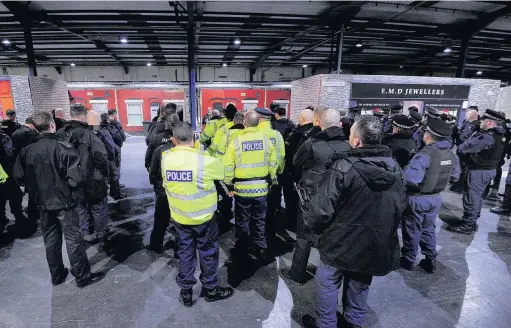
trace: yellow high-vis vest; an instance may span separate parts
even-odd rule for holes
[[[234,137],[235,137],[243,131],[243,129],[229,129],[226,134],[221,134],[218,141],[217,149],[215,157],[222,161],[226,152],[228,144],[232,141]]]
[[[246,197],[258,197],[267,195],[269,190],[268,179],[272,181],[276,179],[277,166],[275,148],[270,140],[262,133],[257,131],[257,127],[250,127],[240,131],[229,143],[224,157],[225,173],[225,182],[229,185],[234,182],[234,193],[239,196]]]
[[[197,149],[185,146],[177,146],[162,153],[162,165],[163,187],[165,188],[169,203],[172,219],[180,224],[187,225],[199,225],[212,219],[213,215],[217,208],[217,194],[214,180],[224,180],[224,166],[219,160]]]
[[[264,133],[271,141],[275,148],[276,154],[276,158],[278,166],[277,173],[279,174],[283,173],[285,161],[285,145],[284,140],[281,134],[276,130],[272,129],[270,121],[261,121],[257,127],[258,131]]]
[[[218,119],[212,120],[208,123],[201,134],[199,142],[202,144],[205,144],[211,141],[214,137],[217,130],[221,127],[227,122],[227,118],[221,118],[223,119]]]
[[[212,141],[210,147],[208,147],[208,151],[212,156],[216,156],[217,151],[218,147],[219,144],[227,132],[234,124],[232,121],[227,121],[224,125],[217,129],[217,130],[213,139],[212,137]]]

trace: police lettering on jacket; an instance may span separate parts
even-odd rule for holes
[[[258,151],[263,150],[263,141],[261,140],[256,140],[252,141],[246,141],[242,142],[242,150],[243,152],[250,151]]]
[[[193,182],[193,175],[191,169],[190,171],[170,170],[166,170],[166,177],[167,181],[180,182]]]

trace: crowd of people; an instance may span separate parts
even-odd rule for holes
[[[243,112],[230,104],[224,109],[211,111],[199,140],[195,140],[193,128],[180,117],[175,104],[166,104],[152,122],[146,140],[145,166],[155,193],[154,223],[147,250],[161,254],[165,249],[165,234],[170,230],[175,259],[179,260],[179,272],[176,278],[183,306],[192,307],[198,253],[201,273],[202,295],[209,303],[233,296],[233,288],[218,283],[219,235],[232,229],[233,219],[236,242],[225,265],[241,267],[250,256],[264,266],[274,260],[279,242],[294,250],[291,267],[281,270],[282,277],[301,286],[310,279],[307,266],[312,246],[319,250],[320,260],[316,275],[316,314],[303,316],[304,327],[338,327],[337,311],[340,288],[343,284],[342,324],[346,327],[363,327],[366,318],[369,289],[374,276],[383,276],[396,269],[415,270],[419,245],[424,256],[417,265],[432,275],[436,269],[436,221],[442,202],[441,192],[450,184],[453,191],[463,193],[463,218],[446,229],[456,233],[473,234],[477,229],[477,219],[481,216],[482,200],[491,188],[498,189],[504,158],[508,152],[509,131],[504,113],[488,109],[481,114],[475,106],[469,108],[461,128],[457,127],[456,118],[428,106],[421,115],[417,107],[410,107],[405,115],[400,104],[365,116],[357,106],[346,111],[325,107],[307,108],[299,113],[297,125],[286,118],[286,110],[276,105]],[[121,149],[125,136],[114,109],[99,117],[80,104],[71,105],[69,121],[63,121],[64,113],[60,108],[53,114],[37,110],[21,127],[16,121],[14,112],[9,111],[1,131],[0,183],[2,190],[0,228],[5,226],[5,204],[8,199],[20,238],[31,236],[40,220],[53,285],[64,282],[69,272],[62,262],[62,232],[65,238],[72,273],[79,288],[102,280],[104,272],[91,273],[82,239],[96,239],[102,249],[108,241],[108,192],[114,201],[124,198],[119,182]],[[499,214],[511,215],[511,179],[508,175],[502,205],[491,210]],[[21,185],[28,194],[28,217],[23,214]],[[398,228],[402,230],[402,246],[398,237]],[[297,232],[295,239],[287,231]]]

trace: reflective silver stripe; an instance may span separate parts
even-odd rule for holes
[[[217,204],[215,204],[215,205],[205,209],[197,211],[191,212],[184,212],[176,208],[171,205],[170,207],[172,212],[174,212],[178,214],[189,218],[193,218],[200,215],[208,214],[213,213],[215,212],[217,208]]]
[[[277,136],[277,143],[276,152],[277,160],[280,160],[281,159],[280,152],[281,147],[280,136]]]
[[[237,168],[252,168],[265,167],[267,165],[266,162],[251,164],[239,164],[238,163]]]
[[[195,200],[203,198],[215,193],[216,192],[216,188],[214,187],[209,190],[203,191],[205,190],[202,190],[197,193],[190,195],[184,195],[176,194],[171,192],[167,192],[167,195],[172,198],[179,200]]]
[[[235,187],[234,190],[236,192],[242,194],[251,194],[264,193],[268,192],[268,188],[247,189],[239,189]]]
[[[268,161],[270,147],[269,149],[269,139],[267,138],[263,139],[265,140],[265,148],[264,159],[264,163],[262,164],[266,164]]]
[[[197,165],[197,185],[198,189],[203,191],[204,189],[203,183],[204,183],[203,179],[204,171],[204,155],[201,153],[198,154]]]
[[[241,167],[241,152],[239,143],[239,139],[237,138],[234,139],[235,144],[235,148],[237,160],[237,166],[240,167]]]
[[[236,184],[239,185],[248,185],[261,184],[265,184],[268,182],[265,180],[251,180],[249,181],[237,181]]]
[[[225,167],[225,171],[228,172],[233,172],[234,170],[234,168],[230,167]]]

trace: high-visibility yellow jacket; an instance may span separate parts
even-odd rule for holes
[[[222,127],[227,121],[226,117],[221,119],[218,119],[212,120],[208,123],[201,134],[199,141],[200,143],[205,145],[211,142],[212,138],[214,137],[216,132],[218,128]]]
[[[278,166],[277,173],[279,174],[283,173],[285,161],[285,144],[282,135],[276,130],[272,129],[270,121],[261,121],[257,127],[258,131],[263,133],[270,139],[272,143],[275,147],[276,154],[276,158]]]
[[[262,133],[257,131],[257,127],[250,127],[240,131],[229,143],[224,157],[225,173],[225,182],[229,185],[234,182],[234,193],[239,196],[248,197],[260,197],[268,194],[268,179],[275,180],[277,167],[275,148],[269,139]]]
[[[218,128],[212,141],[210,147],[208,147],[208,151],[212,156],[216,156],[217,151],[219,142],[223,139],[223,137],[227,132],[234,124],[232,121],[227,121],[224,125]]]
[[[215,157],[222,161],[226,152],[228,144],[233,140],[233,138],[237,136],[244,129],[228,129],[227,133],[219,135],[219,140],[217,140],[218,143],[216,152]]]
[[[214,180],[224,180],[224,166],[219,160],[201,151],[194,148],[183,146],[176,146],[162,154],[162,165],[163,186],[166,191],[171,212],[172,219],[178,223],[185,225],[199,225],[212,219],[213,215],[217,208],[217,194]]]

